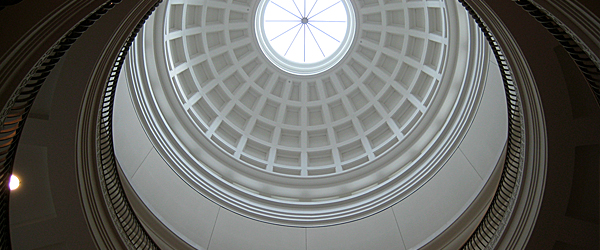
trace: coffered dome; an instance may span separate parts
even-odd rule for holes
[[[330,15],[343,21],[344,32],[332,36],[335,26],[317,24],[321,20],[278,0],[224,2],[223,1],[168,1],[146,25],[142,38],[134,46],[129,68],[133,76],[134,98],[142,121],[157,150],[182,179],[204,196],[235,212],[261,221],[292,226],[319,226],[336,224],[358,219],[380,211],[405,198],[426,182],[440,169],[465,135],[481,93],[481,72],[488,68],[483,39],[464,12],[457,11],[456,3],[443,1],[315,1],[298,2],[301,6],[314,5],[318,13],[337,12]],[[273,45],[280,36],[285,45],[299,53],[293,58]],[[331,52],[315,51],[320,43],[331,47]],[[273,10],[288,14],[279,20]],[[309,61],[299,59],[302,54],[309,53]]]

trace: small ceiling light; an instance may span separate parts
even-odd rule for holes
[[[20,184],[20,182],[19,178],[14,175],[11,175],[11,177],[9,183],[9,188],[10,190],[14,190],[18,188]]]

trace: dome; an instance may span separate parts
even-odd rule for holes
[[[407,197],[439,171],[465,135],[482,92],[481,72],[488,68],[482,36],[471,32],[477,29],[454,4],[443,1],[411,2],[342,2],[347,18],[346,44],[341,44],[336,58],[295,65],[304,70],[319,66],[315,71],[294,72],[272,57],[280,54],[266,50],[262,30],[269,4],[278,2],[265,0],[259,3],[234,1],[230,4],[214,1],[198,4],[194,2],[166,2],[145,27],[143,44],[135,44],[130,66],[134,91],[134,102],[138,103],[140,118],[156,148],[168,164],[185,182],[207,198],[236,213],[262,221],[281,225],[311,227],[339,224],[372,215]],[[311,17],[306,26],[316,28]],[[325,10],[336,3],[325,6],[314,5]]]
[[[166,249],[375,249],[457,249],[469,238],[465,247],[506,249],[598,248],[597,222],[598,205],[597,184],[598,151],[597,136],[598,107],[588,87],[595,87],[593,80],[598,53],[596,25],[598,11],[588,3],[545,1],[461,1],[480,26],[497,57],[505,89],[504,96],[494,58],[482,59],[490,65],[481,72],[485,88],[481,101],[475,100],[476,113],[457,149],[447,151],[452,155],[436,173],[410,195],[388,208],[346,223],[319,227],[294,227],[269,224],[255,217],[251,219],[201,195],[206,193],[184,181],[167,163],[154,148],[156,137],[148,138],[136,112],[143,116],[144,107],[128,98],[129,91],[138,96],[130,80],[139,79],[123,63],[134,36],[155,6],[156,1],[99,1],[83,2],[68,0],[72,4],[50,3],[41,9],[26,0],[6,8],[5,23],[15,23],[6,27],[3,66],[5,115],[6,154],[3,177],[7,181],[11,171],[24,181],[18,191],[10,192],[10,209],[4,208],[3,247],[20,249],[75,248],[82,249],[115,249],[145,246]],[[203,1],[179,1],[184,13],[187,5],[223,7],[240,1],[222,0],[223,4]],[[142,31],[136,44],[150,56],[165,50],[144,47],[144,41],[154,42]],[[508,102],[509,136],[504,135],[506,119],[504,97]],[[501,184],[494,194],[494,180],[502,170]],[[496,159],[506,159],[506,165],[492,169]],[[375,5],[353,0],[353,6]],[[507,153],[500,154],[505,138]],[[8,192],[4,192],[4,205],[8,204]],[[395,5],[384,0],[383,8]],[[403,0],[402,4],[412,4],[418,1]],[[487,213],[480,223],[481,213]]]

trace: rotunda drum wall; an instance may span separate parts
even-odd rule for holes
[[[144,28],[143,39],[136,39],[130,64],[133,74],[142,76],[133,82],[134,98],[139,102],[141,118],[161,155],[181,177],[199,192],[221,205],[252,218],[278,224],[310,226],[334,224],[363,217],[378,211],[406,197],[435,173],[460,140],[474,112],[471,108],[482,92],[478,86],[484,62],[483,38],[471,32],[476,29],[456,7],[456,3],[443,1],[302,0],[224,1],[216,0],[190,1],[164,3]],[[284,42],[281,49],[273,46],[280,37]],[[309,59],[305,61],[304,45],[309,47]],[[284,16],[270,15],[270,10],[279,10]],[[340,13],[318,18],[329,11]],[[323,26],[317,21],[335,21]],[[292,64],[292,71],[282,64]],[[458,44],[471,44],[469,49]],[[288,58],[287,49],[294,51]]]

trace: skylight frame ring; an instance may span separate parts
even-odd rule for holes
[[[350,0],[340,0],[346,10],[347,20],[346,33],[339,46],[333,53],[322,60],[311,63],[301,63],[292,61],[277,53],[269,41],[265,32],[264,21],[265,11],[268,4],[271,0],[261,0],[257,6],[256,13],[254,20],[254,31],[260,50],[270,62],[283,71],[294,75],[303,76],[308,76],[320,74],[332,68],[340,62],[347,55],[355,41],[356,36],[357,24],[356,11]]]

